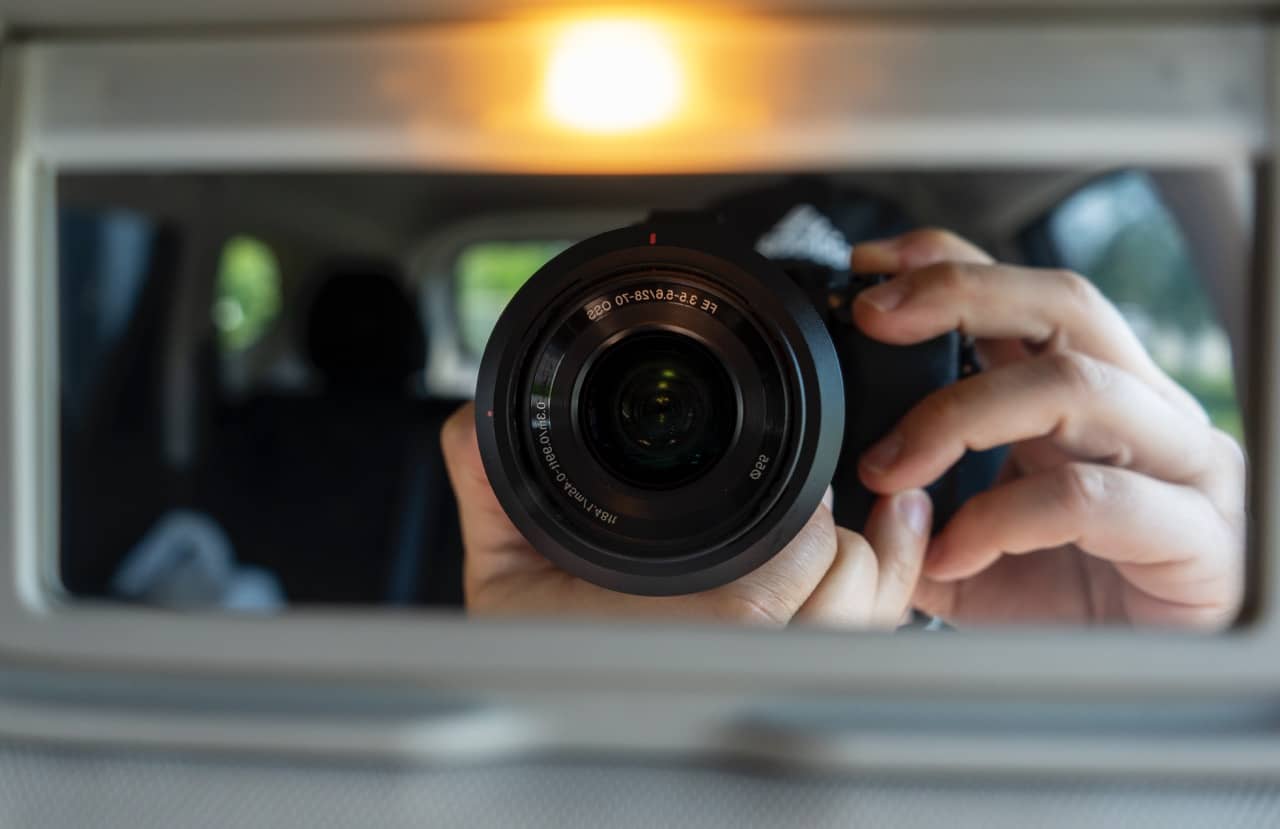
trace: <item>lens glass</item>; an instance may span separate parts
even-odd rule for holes
[[[707,348],[689,336],[665,331],[636,333],[609,347],[591,366],[583,386],[578,410],[583,434],[594,456],[611,474],[628,483],[645,488],[668,489],[684,485],[704,474],[723,456],[733,439],[739,415],[736,390],[721,361]]]

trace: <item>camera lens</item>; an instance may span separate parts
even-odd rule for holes
[[[784,548],[812,515],[833,475],[843,433],[844,403],[841,374],[833,344],[809,294],[738,237],[705,223],[636,225],[593,237],[569,248],[538,271],[507,305],[486,348],[477,383],[477,431],[486,474],[501,505],[535,549],[566,571],[605,587],[633,593],[665,595],[706,590],[748,573]]]
[[[587,373],[580,401],[580,416],[587,445],[600,463],[619,479],[646,488],[671,489],[694,481],[722,458],[732,439],[740,412],[733,383],[720,360],[705,347],[689,336],[662,331],[633,334],[606,348]]]

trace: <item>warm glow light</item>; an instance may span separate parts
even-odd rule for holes
[[[547,109],[552,118],[561,124],[586,131],[606,133],[640,129],[658,125],[674,116],[682,101],[684,78],[670,39],[658,26],[647,22],[618,20],[585,22],[570,25],[555,44],[546,78],[545,92]]]

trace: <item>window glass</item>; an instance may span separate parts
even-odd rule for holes
[[[1230,341],[1216,314],[1175,218],[1163,204],[1152,179],[1143,172],[1123,172],[1092,183],[1063,202],[1027,239],[1037,264],[1061,266],[1088,276],[1121,311],[1160,367],[1196,396],[1218,427],[1240,438],[1243,424],[1235,392]]]
[[[282,302],[280,269],[275,255],[267,244],[251,236],[237,235],[226,241],[221,254],[212,313],[224,351],[243,351],[259,341],[280,313]]]
[[[157,233],[156,225],[145,217],[125,210],[64,209],[59,214],[60,348],[63,397],[67,413],[77,418],[91,401],[106,370],[107,360],[133,322],[149,275]]]
[[[545,263],[573,243],[566,240],[529,240],[525,241],[486,241],[468,245],[458,255],[455,267],[455,279],[460,337],[464,348],[471,354],[481,354],[502,310],[525,281]]]

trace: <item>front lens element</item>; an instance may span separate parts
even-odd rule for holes
[[[689,483],[709,470],[726,453],[735,432],[739,415],[736,391],[721,361],[710,350],[689,336],[663,331],[636,333],[609,347],[593,364],[583,384],[579,412],[585,438],[596,459],[613,475],[630,484],[653,489],[670,489]]]

